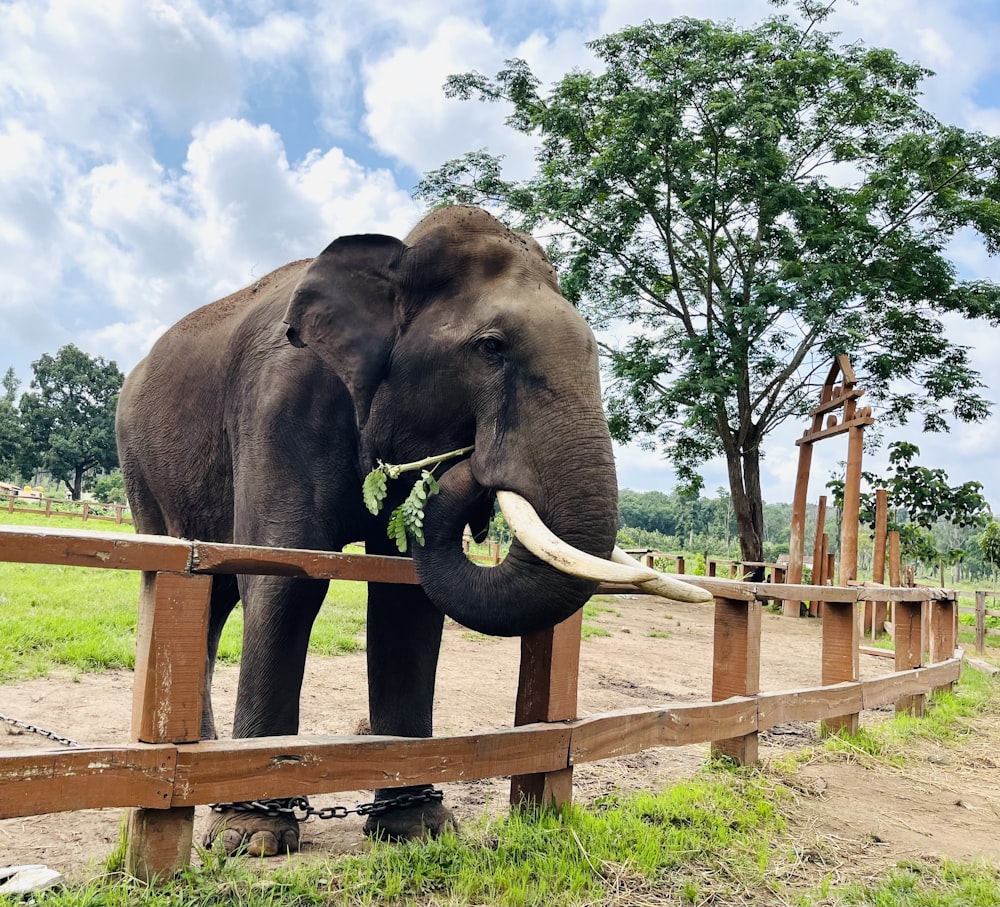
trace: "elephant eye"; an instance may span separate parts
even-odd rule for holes
[[[487,335],[479,338],[476,342],[476,348],[482,354],[491,358],[502,357],[506,348],[504,341],[500,338],[494,335]]]

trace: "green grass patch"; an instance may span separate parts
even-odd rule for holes
[[[600,620],[606,614],[616,617],[621,617],[621,612],[607,603],[616,601],[616,599],[602,596],[594,596],[583,606],[583,619],[588,620]],[[594,638],[612,636],[611,632],[606,628],[585,623],[582,626],[581,639],[585,641]]]
[[[367,854],[296,862],[276,869],[261,861],[206,854],[202,867],[190,869],[178,879],[149,888],[111,873],[81,886],[37,893],[35,903],[51,907],[136,904],[151,907],[221,903],[264,905],[452,905],[487,904],[514,907],[603,903],[613,891],[619,904],[652,892],[665,903],[708,903],[707,897],[735,896],[739,891],[775,891],[775,869],[789,859],[786,825],[777,805],[786,799],[764,775],[753,771],[718,769],[677,784],[662,793],[609,797],[588,810],[578,807],[531,816],[515,812],[502,819],[466,823],[460,836],[449,834],[432,841],[396,845],[375,843]]]
[[[667,639],[672,638],[670,632],[663,630],[650,630],[647,635],[652,638]]]
[[[45,676],[59,668],[75,673],[134,668],[140,574],[133,571],[8,563],[0,563],[0,637],[5,641],[0,650],[0,683],[11,683],[24,678]],[[362,650],[366,616],[366,589],[363,583],[334,581],[314,626],[308,651],[321,655],[340,655]],[[228,621],[220,644],[219,657],[222,662],[237,662],[241,654],[243,622],[242,608],[237,608]],[[42,526],[55,529],[84,528],[81,521],[66,517],[46,518],[42,515],[0,512],[0,524]],[[132,532],[132,526],[87,521],[85,528]]]
[[[874,881],[868,880],[834,888],[827,882],[800,902],[805,907],[824,905],[831,907],[940,907],[995,907],[1000,901],[1000,869],[983,862],[962,863],[944,861],[940,864],[907,863],[891,870],[884,879]]]

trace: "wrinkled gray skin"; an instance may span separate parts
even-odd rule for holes
[[[444,615],[485,634],[520,635],[560,622],[582,606],[595,585],[555,572],[516,543],[501,567],[474,567],[461,552],[462,528],[485,531],[498,488],[525,496],[552,530],[576,547],[605,558],[613,548],[617,515],[617,485],[609,436],[601,405],[595,340],[586,323],[559,293],[554,272],[538,245],[477,208],[452,207],[428,215],[403,242],[379,234],[341,237],[314,259],[284,266],[246,289],[189,314],[165,334],[125,381],[117,416],[118,447],[130,502],[139,532],[257,545],[332,550],[362,539],[369,553],[399,554],[385,534],[386,516],[408,491],[413,479],[392,481],[383,514],[373,518],[362,505],[361,481],[376,462],[401,463],[475,444],[474,454],[439,468],[441,491],[426,508],[426,545],[412,551],[421,586],[369,584],[367,635],[370,722],[373,734],[430,737],[435,676]],[[300,692],[310,629],[328,587],[326,582],[285,577],[217,577],[212,594],[203,737],[216,736],[210,698],[211,672],[223,623],[241,598],[245,616],[244,644],[234,723],[235,738],[298,733]],[[221,834],[226,848],[269,854],[298,847],[297,822],[229,812],[215,815],[207,842]],[[436,833],[451,822],[450,812],[438,802],[393,810],[366,825],[367,832],[394,838]],[[399,788],[376,791],[379,800],[400,793]]]

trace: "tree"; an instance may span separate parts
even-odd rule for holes
[[[979,547],[985,561],[989,566],[993,584],[994,598],[996,591],[996,582],[997,574],[1000,569],[1000,523],[990,519],[979,539]]]
[[[895,442],[889,445],[889,467],[884,477],[869,471],[861,473],[869,488],[884,488],[887,493],[888,529],[900,531],[900,548],[903,556],[927,564],[956,564],[965,553],[959,543],[946,544],[954,538],[954,533],[944,533],[942,524],[959,528],[980,527],[990,519],[990,506],[982,494],[983,485],[975,480],[951,487],[946,471],[917,465],[913,462],[920,452],[916,445],[906,442]],[[859,517],[862,523],[874,527],[876,518],[874,493],[862,493]],[[828,482],[838,511],[842,507],[844,484],[842,479]],[[937,529],[943,544],[939,544],[932,529]]]
[[[20,399],[19,410],[24,439],[19,458],[20,471],[28,475],[41,467],[67,486],[74,500],[80,500],[84,476],[89,471],[111,469],[118,465],[114,428],[114,419],[118,396],[124,377],[114,361],[107,363],[100,357],[92,357],[71,344],[61,348],[55,357],[45,354],[32,364],[34,374],[29,390]]]
[[[123,475],[118,468],[110,472],[96,477],[93,481],[90,489],[97,502],[112,504],[127,504],[127,499]]]
[[[820,26],[834,4],[800,0],[798,21],[781,14],[749,29],[686,18],[624,29],[588,45],[601,63],[597,73],[575,69],[545,93],[524,60],[513,59],[492,79],[475,72],[449,77],[448,95],[507,103],[511,128],[537,137],[536,172],[520,182],[503,178],[501,159],[480,149],[425,174],[416,194],[432,201],[491,205],[522,230],[549,232],[549,251],[565,292],[598,330],[631,324],[624,341],[606,344],[609,419],[614,437],[659,442],[683,482],[700,488],[699,465],[724,454],[744,560],[761,560],[763,531],[760,467],[765,437],[786,419],[805,415],[834,355],[846,353],[887,422],[920,416],[926,429],[945,430],[949,411],[959,420],[982,420],[989,411],[965,348],[948,339],[943,319],[947,314],[998,321],[1000,287],[988,281],[959,281],[945,246],[958,231],[970,229],[995,253],[1000,235],[1000,140],[942,124],[916,103],[928,69],[901,61],[893,51],[841,44]]]
[[[18,411],[15,405],[16,394],[20,383],[16,377],[13,367],[10,367],[4,374],[2,381],[3,392],[0,396],[0,473],[6,478],[12,478],[17,471],[17,457],[23,445],[23,436]]]

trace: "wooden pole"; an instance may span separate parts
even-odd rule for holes
[[[133,697],[132,738],[141,743],[196,743],[199,739],[207,655],[207,629],[212,576],[200,575],[145,572],[140,595]],[[178,872],[189,864],[192,845],[194,807],[159,809],[140,808],[129,810],[126,849],[126,868],[134,876],[146,882]]]
[[[515,714],[515,725],[573,719],[577,717],[578,680],[582,622],[582,608],[571,617],[552,628],[522,637],[519,682]],[[571,802],[573,773],[572,765],[560,770],[511,776],[510,802],[513,806],[526,809],[559,808]]]
[[[981,655],[985,653],[986,633],[986,597],[987,593],[984,591],[976,591],[975,596],[975,646],[977,654]]]
[[[858,536],[859,528],[860,498],[860,487],[862,467],[864,426],[850,428],[849,434],[848,455],[844,488],[844,502],[843,502],[839,584],[844,587],[857,579]]]
[[[887,527],[887,489],[876,489],[875,496],[876,517],[873,544],[873,554],[872,577],[875,583],[884,583],[886,567]],[[887,619],[887,603],[883,601],[872,602],[872,614],[870,623],[871,635],[873,640],[884,631],[884,625]]]
[[[922,602],[894,602],[895,670],[901,671],[920,667],[922,663],[923,644],[922,635],[923,622],[922,617]],[[901,697],[896,703],[896,713],[910,713],[917,717],[923,717],[925,697],[922,693]]]
[[[804,549],[806,506],[813,447],[812,443],[801,443],[800,448],[791,520],[787,580],[789,584],[800,584],[802,580]],[[790,617],[800,617],[801,602],[791,599],[783,602],[783,615]]]
[[[859,676],[859,650],[860,636],[856,604],[851,602],[840,602],[826,601],[823,605],[822,648],[822,684],[826,686],[848,681],[857,681]],[[828,719],[821,724],[821,733],[827,734],[843,729],[853,734],[858,728],[858,712]]]
[[[715,598],[713,658],[712,701],[719,701],[735,696],[756,695],[760,690],[760,638],[762,607],[760,602]],[[758,734],[755,726],[742,736],[717,741],[712,744],[712,753],[732,758],[742,764],[755,763],[758,759]]]
[[[814,541],[814,546],[812,558],[812,583],[816,585],[825,585],[824,575],[826,568],[826,550],[828,539],[825,533],[826,508],[827,500],[826,495],[821,495],[818,500]],[[811,601],[808,610],[809,616],[815,617],[819,615],[821,609],[818,601]]]

